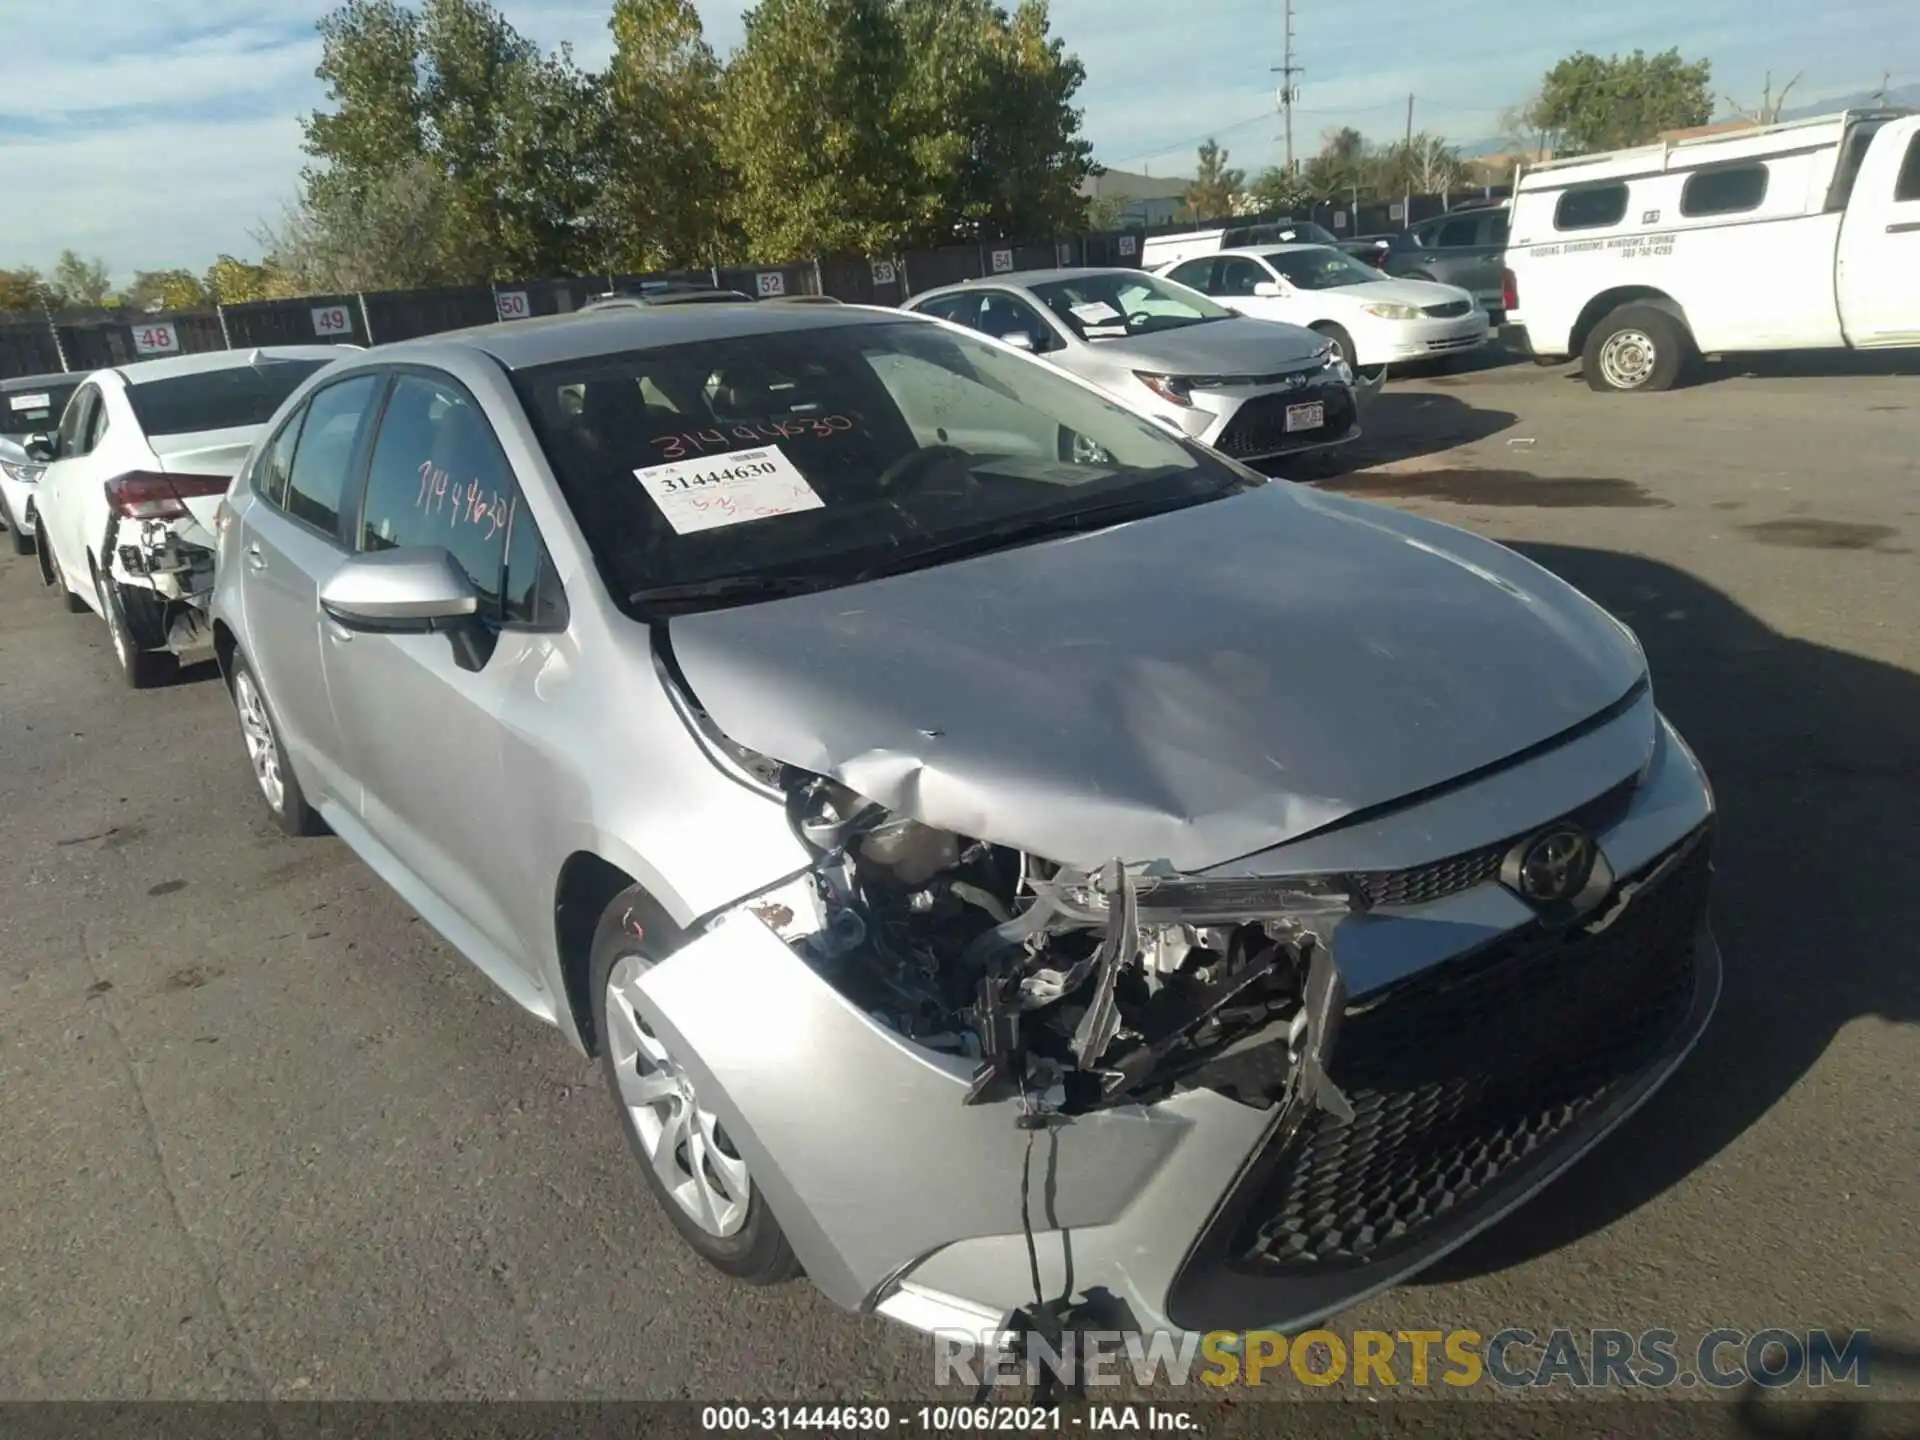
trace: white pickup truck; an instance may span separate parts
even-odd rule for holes
[[[1543,163],[1523,173],[1516,184],[1505,278],[1508,341],[1542,358],[1580,356],[1589,386],[1600,391],[1658,391],[1680,382],[1701,354],[1920,345],[1920,111],[1857,111]]]

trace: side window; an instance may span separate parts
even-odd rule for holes
[[[284,508],[288,481],[295,449],[307,410],[304,404],[283,424],[263,451],[249,478],[250,487],[260,497],[277,508]]]
[[[1920,201],[1920,132],[1910,139],[1897,177],[1893,197],[1896,202]]]
[[[364,552],[403,547],[436,547],[450,551],[480,594],[482,615],[498,615],[505,574],[508,539],[517,506],[517,486],[510,466],[477,402],[452,380],[408,372],[397,377],[375,439],[355,547]]]
[[[528,508],[515,504],[507,542],[503,588],[502,617],[506,624],[546,629],[563,627],[566,617],[565,602],[549,554]]]
[[[104,394],[100,394],[95,397],[95,402],[82,439],[79,453],[90,454],[95,450],[106,433],[108,422],[108,406]]]
[[[329,535],[335,535],[361,428],[382,377],[368,373],[350,378],[321,389],[310,399],[290,468],[283,507],[290,516]]]
[[[1250,297],[1254,295],[1259,284],[1273,280],[1263,267],[1253,261],[1240,257],[1229,257],[1221,260],[1218,280],[1212,294],[1230,297]]]
[[[1825,209],[1830,212],[1844,208],[1848,202],[1859,172],[1869,148],[1884,122],[1857,126],[1849,133],[1840,153]]]
[[[1554,213],[1554,228],[1560,231],[1609,227],[1619,223],[1627,212],[1628,190],[1624,182],[1584,186],[1568,189],[1559,196]]]
[[[971,326],[978,303],[978,296],[971,294],[961,293],[938,298],[918,307],[920,312],[950,322]]]
[[[1169,271],[1167,278],[1205,294],[1219,293],[1213,288],[1213,277],[1216,260],[1210,257],[1188,261]]]
[[[1002,292],[984,292],[981,297],[979,318],[974,327],[986,334],[1002,338],[1015,333],[1024,333],[1031,339],[1035,352],[1043,352],[1057,347],[1058,343],[1052,330],[1028,304]]]
[[[1679,207],[1682,216],[1691,217],[1739,213],[1754,210],[1763,202],[1768,188],[1769,170],[1763,162],[1697,171],[1687,177],[1682,189]]]
[[[79,444],[83,425],[90,421],[92,409],[98,404],[99,392],[94,386],[84,386],[75,393],[63,412],[58,426],[59,454],[64,458],[85,453]]]
[[[1440,227],[1433,248],[1460,248],[1471,247],[1478,243],[1479,224],[1477,218],[1469,218],[1450,220]]]

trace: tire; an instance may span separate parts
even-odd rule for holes
[[[67,582],[50,540],[42,538],[37,546],[43,583],[55,588],[68,613],[83,613],[89,608],[84,600],[75,594]]]
[[[284,749],[263,692],[246,661],[236,653],[232,663],[230,685],[248,756],[268,809],[278,827],[290,837],[316,836],[326,831],[325,823],[307,802]]]
[[[1338,357],[1345,359],[1359,376],[1363,369],[1355,362],[1355,346],[1349,333],[1344,327],[1332,322],[1323,322],[1310,327],[1333,342]],[[1387,370],[1385,364],[1368,368],[1367,378],[1372,379],[1375,371],[1383,381]]]
[[[800,1266],[758,1186],[752,1183],[718,1121],[699,1106],[689,1079],[628,1003],[609,991],[673,952],[689,938],[644,891],[636,885],[622,892],[603,912],[591,945],[592,1016],[600,1065],[622,1129],[659,1206],[690,1247],[718,1270],[749,1284],[770,1286],[798,1275]],[[654,1158],[677,1134],[683,1137],[661,1161],[683,1178],[671,1190]],[[688,1152],[710,1145],[721,1163],[713,1164]],[[628,1090],[652,1102],[632,1104]],[[696,1219],[695,1209],[703,1210],[708,1219]]]
[[[1692,339],[1684,324],[1668,311],[1649,305],[1632,304],[1620,307],[1603,317],[1590,333],[1582,350],[1582,371],[1589,388],[1602,393],[1645,393],[1667,391],[1682,381],[1696,358]]]
[[[153,688],[174,679],[178,673],[177,657],[169,653],[146,648],[144,641],[149,637],[138,633],[128,614],[128,597],[123,587],[96,571],[94,576],[108,628],[116,661],[127,686],[136,690]],[[144,608],[148,602],[142,595],[137,602]]]

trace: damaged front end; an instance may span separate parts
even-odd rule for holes
[[[783,794],[793,830],[816,858],[806,875],[746,905],[844,995],[901,1036],[973,1064],[970,1106],[1017,1099],[1029,1119],[1157,1100],[1208,1062],[1285,1037],[1292,1062],[1273,1087],[1236,1097],[1263,1108],[1303,1092],[1340,1111],[1320,1063],[1342,1008],[1324,924],[1351,910],[1351,898],[1333,881],[1206,882],[1117,861],[1091,872],[929,826],[867,801],[841,783],[782,765],[766,773]]]

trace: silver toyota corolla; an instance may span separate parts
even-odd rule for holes
[[[1180,434],[1201,441],[1238,460],[1271,459],[1356,440],[1364,413],[1384,383],[1384,366],[1359,379],[1326,336],[1300,325],[1242,315],[1177,282],[1127,268],[1071,268],[1017,273],[923,292],[905,308],[990,335],[1086,379]]]
[[[261,792],[287,830],[330,828],[507,993],[598,1059],[646,1181],[689,1244],[729,1274],[763,1283],[803,1270],[835,1301],[926,1327],[1005,1333],[1046,1312],[1188,1331],[1301,1326],[1419,1269],[1523,1201],[1647,1099],[1697,1038],[1718,996],[1720,962],[1706,923],[1712,793],[1692,754],[1658,713],[1633,634],[1563,583],[1498,545],[1416,516],[1266,480],[1135,415],[1083,381],[949,325],[862,307],[710,306],[537,319],[353,354],[307,382],[267,428],[221,511],[216,640]]]

